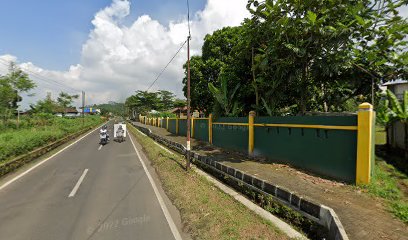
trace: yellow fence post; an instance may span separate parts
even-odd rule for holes
[[[209,114],[208,124],[209,136],[209,143],[212,144],[212,128],[213,124],[212,119],[213,121],[212,116],[213,118],[212,114]]]
[[[254,119],[256,114],[255,111],[251,111],[249,112],[248,125],[248,154],[253,154],[254,148]]]
[[[357,146],[357,151],[356,174],[356,184],[366,184],[370,183],[372,170],[373,166],[372,166],[374,155],[374,127],[375,113],[371,104],[367,103],[363,103],[359,105],[358,118]]]
[[[176,118],[176,135],[178,135],[179,129],[179,118]]]
[[[170,129],[169,128],[169,117],[167,117],[167,119],[166,130]]]
[[[161,118],[159,117],[158,127],[161,127]]]
[[[191,138],[194,138],[194,117],[192,117],[191,120]]]

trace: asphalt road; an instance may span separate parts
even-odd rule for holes
[[[0,240],[27,240],[100,239],[180,239],[180,232],[182,237],[186,238],[180,229],[180,217],[163,192],[157,179],[150,167],[137,142],[133,138],[134,146],[128,135],[125,142],[121,143],[112,142],[100,148],[98,131],[95,131],[23,176],[20,177],[22,170],[0,181]],[[14,182],[6,183],[14,178],[18,178]],[[134,145],[138,148],[138,155],[135,150]],[[140,161],[139,155],[146,166]],[[111,129],[110,135],[114,136]]]

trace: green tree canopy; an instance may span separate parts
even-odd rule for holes
[[[28,75],[24,72],[14,63],[10,63],[9,70],[8,74],[4,76],[0,76],[0,115],[5,122],[14,112],[18,107],[18,102],[22,101],[21,93],[28,92],[36,86],[34,82],[30,79]]]
[[[311,1],[283,0],[275,1],[271,0],[261,1],[249,0],[247,7],[251,14],[251,18],[245,20],[241,26],[220,29],[205,37],[201,57],[195,55],[191,59],[192,106],[202,110],[212,109],[216,102],[208,87],[210,82],[217,89],[221,87],[222,76],[225,72],[229,76],[227,89],[233,90],[239,83],[240,87],[234,95],[242,110],[235,114],[244,116],[251,110],[255,110],[261,115],[272,115],[304,113],[308,111],[354,111],[359,102],[371,100],[372,85],[375,89],[380,83],[399,78],[408,78],[407,45],[406,37],[408,32],[407,20],[401,17],[398,12],[399,7],[407,4],[408,0],[323,0]],[[186,78],[182,81],[186,84]]]

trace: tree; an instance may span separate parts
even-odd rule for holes
[[[213,96],[223,111],[220,113],[226,116],[237,116],[239,113],[241,109],[238,103],[235,99],[235,95],[240,86],[240,84],[239,84],[234,87],[230,89],[229,88],[228,80],[230,76],[228,74],[222,73],[220,76],[220,82],[221,84],[219,88],[215,87],[212,83],[208,83],[208,87]],[[215,110],[219,107],[215,106]],[[219,115],[218,113],[215,114]]]
[[[57,99],[57,103],[64,109],[64,113],[66,114],[67,108],[72,107],[72,104],[74,100],[79,98],[79,96],[78,94],[74,95],[70,95],[70,94],[64,92],[60,92],[60,93]]]
[[[133,95],[126,99],[125,105],[130,111],[134,111],[140,114],[148,114],[151,110],[162,111],[166,111],[174,107],[178,100],[176,99],[174,94],[168,91],[160,90],[156,92],[138,91]]]
[[[394,94],[389,90],[387,90],[387,94],[390,104],[390,115],[392,116],[393,122],[399,121],[403,124],[404,128],[404,136],[405,156],[406,160],[408,160],[408,91],[404,91],[403,95],[403,99],[401,103]]]
[[[34,112],[39,113],[44,113],[53,114],[58,111],[61,111],[62,109],[57,102],[52,99],[50,94],[47,94],[46,98],[42,100],[40,100],[34,105],[30,105],[30,107]]]
[[[174,104],[173,102],[174,107],[179,108],[183,108],[187,106],[187,101],[183,99],[175,99]]]
[[[0,76],[0,114],[3,120],[4,121],[8,121],[7,120],[13,113],[18,107],[18,102],[22,101],[21,93],[28,92],[36,86],[34,82],[30,79],[28,75],[21,70],[21,69],[17,67],[15,63],[11,62],[9,68],[9,73],[4,76]]]
[[[164,90],[160,90],[156,93],[158,93],[159,100],[160,102],[159,107],[157,110],[161,111],[165,111],[170,109],[174,107],[174,102],[175,96],[172,92]]]
[[[198,56],[192,56],[190,63],[191,96],[191,104],[192,108],[208,113],[213,109],[214,102],[214,98],[209,89],[207,84],[211,83],[219,86],[219,80],[218,80],[220,73],[224,68],[226,72],[232,72],[238,69],[242,70],[246,69],[241,64],[235,68],[233,61],[239,61],[232,53],[240,53],[240,51],[234,51],[235,46],[237,45],[241,37],[242,27],[226,27],[205,36],[204,43],[202,49],[202,57]],[[185,72],[185,76],[183,80],[184,87],[183,89],[185,97],[187,93],[187,64],[184,65]],[[230,81],[234,86],[246,76],[242,71],[236,76],[242,76],[239,78],[235,78],[234,82]],[[245,84],[241,84],[242,86],[246,86]],[[228,67],[231,69],[226,69]]]
[[[304,113],[309,110],[342,110],[342,105],[351,99],[361,95],[366,96],[372,95],[371,88],[382,81],[394,79],[407,75],[407,54],[405,50],[408,43],[404,39],[408,30],[407,21],[398,15],[397,8],[407,2],[402,0],[393,1],[389,0],[370,1],[366,0],[332,1],[320,0],[311,2],[307,1],[286,0],[276,1],[269,0],[261,2],[254,0],[249,0],[247,7],[252,14],[252,19],[248,21],[252,34],[247,34],[258,47],[256,54],[260,59],[259,63],[265,66],[264,73],[271,73],[266,76],[278,82],[283,81],[286,86],[290,86],[289,94],[294,95],[299,112]]]

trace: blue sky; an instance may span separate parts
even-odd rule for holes
[[[0,54],[10,54],[18,57],[20,62],[32,62],[36,65],[52,70],[65,70],[71,65],[78,63],[81,56],[81,51],[82,45],[87,39],[92,27],[91,21],[94,17],[95,13],[111,4],[112,0],[27,0],[23,1],[19,0],[13,1],[2,1],[0,11]],[[186,15],[186,2],[183,0],[131,0],[132,11],[128,17],[124,20],[123,24],[128,24],[132,22],[140,15],[147,14],[161,23],[166,26],[170,20],[176,20]],[[206,0],[191,0],[190,6],[193,13],[204,8]]]

